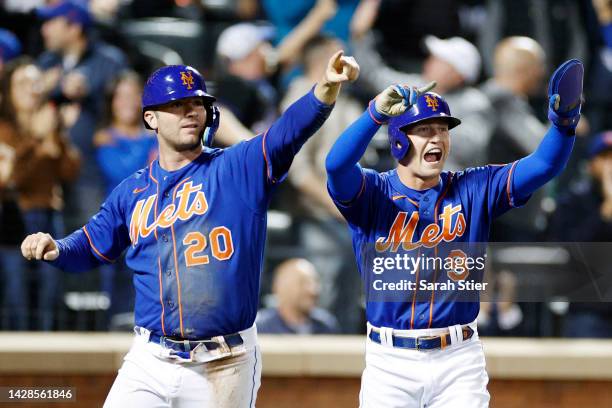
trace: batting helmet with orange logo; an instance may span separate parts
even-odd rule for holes
[[[448,123],[449,129],[456,127],[462,122],[459,119],[452,116],[447,102],[438,94],[432,92],[427,92],[417,97],[417,102],[408,109],[403,114],[391,118],[388,123],[388,132],[390,145],[392,154],[397,160],[401,160],[408,153],[410,145],[409,140],[405,132],[406,128],[428,119],[436,118],[445,119]]]
[[[202,139],[205,145],[210,146],[219,123],[219,111],[213,104],[217,98],[207,93],[205,82],[201,74],[194,67],[183,65],[169,65],[158,69],[149,77],[143,89],[142,102],[142,109],[143,115],[146,110],[151,110],[157,107],[177,100],[194,97],[202,97],[207,112],[206,127]],[[150,129],[149,125],[145,122],[145,126]]]

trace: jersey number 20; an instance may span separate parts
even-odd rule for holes
[[[211,252],[213,257],[221,261],[229,259],[232,255],[234,251],[231,231],[225,227],[215,227],[209,234],[209,240],[199,231],[195,231],[187,233],[183,240],[183,244],[187,246],[185,253],[185,259],[187,267],[209,264],[209,256],[201,253],[206,249],[209,241],[211,246]]]

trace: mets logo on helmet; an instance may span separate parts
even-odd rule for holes
[[[429,95],[425,95],[426,103],[427,101],[427,106],[431,108],[433,112],[437,111],[437,109],[439,105],[439,103],[436,97],[433,97]]]
[[[187,71],[188,72],[181,71],[180,74],[181,74],[181,78],[183,85],[185,85],[190,91],[193,87],[194,83],[194,79],[191,72]]]

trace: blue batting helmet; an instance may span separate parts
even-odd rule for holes
[[[205,82],[201,74],[194,67],[183,65],[169,65],[158,69],[149,77],[143,89],[142,102],[142,107],[143,113],[156,107],[174,101],[194,97],[202,97],[207,113],[206,127],[203,137],[203,144],[210,146],[219,121],[219,111],[213,104],[217,98],[207,93]],[[145,122],[145,126],[150,129],[150,126]]]
[[[437,118],[446,120],[450,130],[458,125],[462,122],[457,118],[451,116],[450,110],[448,104],[439,94],[432,92],[427,92],[417,97],[417,102],[402,114],[391,118],[388,123],[388,133],[391,150],[393,155],[397,160],[401,160],[408,153],[410,145],[408,137],[404,131],[406,127],[411,126],[428,119]]]

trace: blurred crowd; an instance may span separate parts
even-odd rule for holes
[[[574,152],[564,173],[532,197],[523,209],[510,212],[493,223],[492,242],[612,242],[612,1],[603,0],[207,0],[3,0],[0,5],[0,330],[131,330],[133,301],[130,273],[121,261],[80,276],[64,274],[44,263],[25,264],[18,246],[26,234],[43,230],[57,237],[77,229],[96,213],[103,199],[121,180],[156,159],[156,136],[143,127],[140,99],[144,78],[161,65],[183,63],[195,66],[204,74],[209,92],[217,97],[222,113],[216,144],[223,148],[264,131],[292,102],[308,91],[321,76],[327,60],[338,48],[355,57],[362,68],[359,80],[341,94],[329,119],[296,156],[287,181],[280,188],[271,207],[261,310],[256,321],[261,333],[363,333],[363,292],[352,251],[349,233],[327,192],[324,162],[327,153],[339,134],[362,113],[370,99],[391,83],[418,85],[434,80],[462,125],[452,132],[453,143],[447,169],[455,170],[492,163],[508,163],[533,152],[546,132],[546,83],[554,67],[569,58],[578,58],[585,63],[585,101]],[[483,302],[479,323],[482,334],[497,335],[612,337],[612,304],[603,302],[578,303],[555,299],[523,303],[517,293],[536,290],[528,275],[540,273],[537,267],[518,262],[490,267],[497,294]],[[394,166],[386,138],[386,129],[380,130],[363,159],[364,166],[384,171]]]

